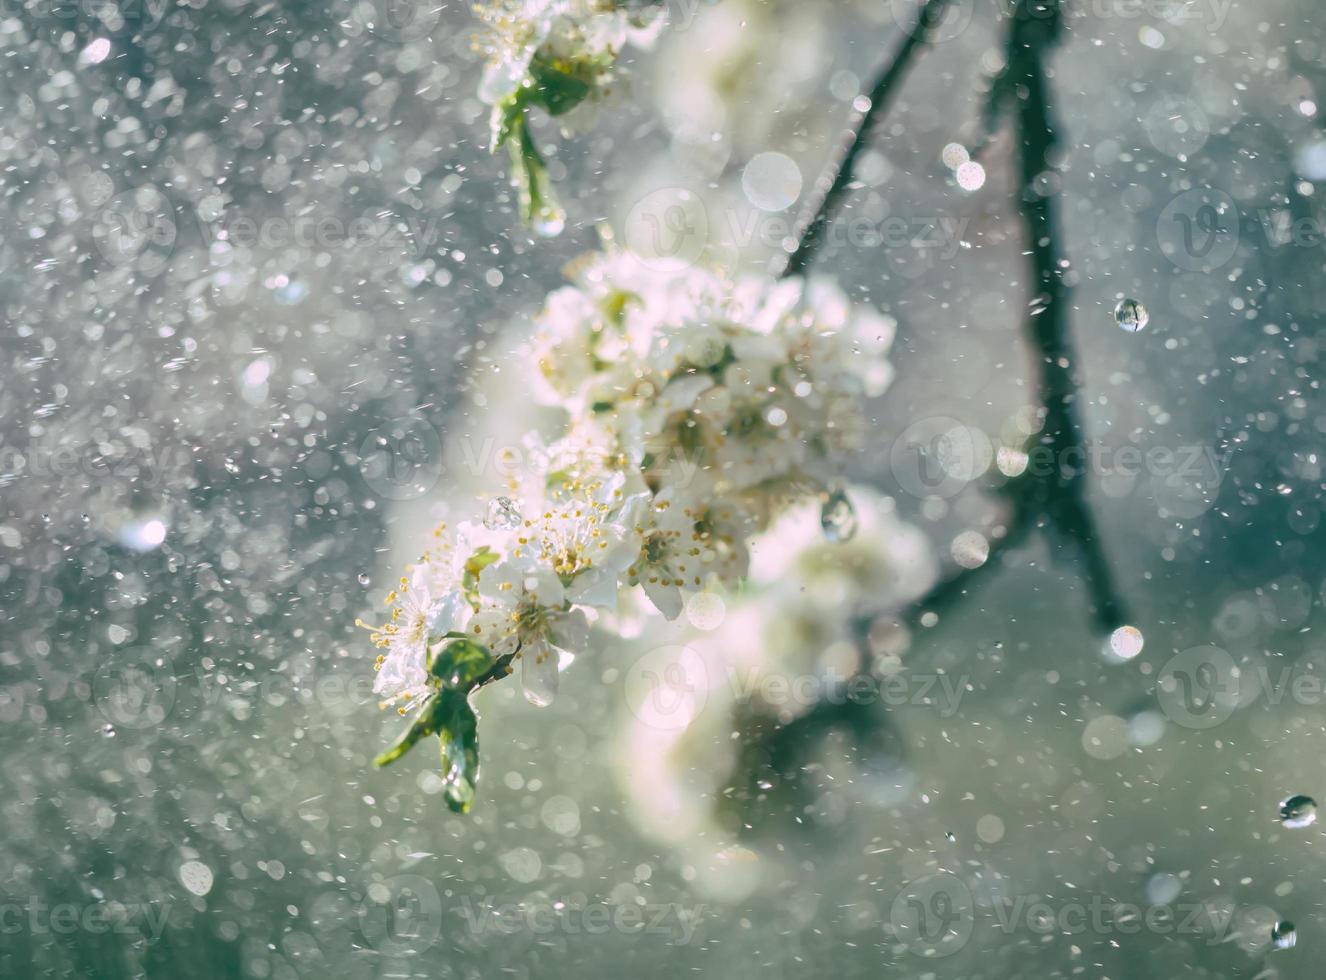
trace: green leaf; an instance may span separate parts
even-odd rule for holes
[[[439,695],[431,695],[419,709],[414,720],[410,726],[392,746],[374,759],[374,765],[379,768],[389,765],[402,757],[425,736],[438,733],[442,722],[443,706]]]

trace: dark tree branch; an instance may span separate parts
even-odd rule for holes
[[[1009,103],[1014,103],[1014,130],[1018,141],[1021,212],[1033,292],[1024,329],[1037,357],[1035,377],[1043,414],[1040,442],[1049,449],[1056,464],[1048,476],[1030,470],[1007,485],[1013,508],[1004,535],[993,541],[985,563],[953,573],[899,613],[899,622],[911,629],[926,625],[926,613],[940,614],[960,602],[1000,564],[996,559],[1040,527],[1055,535],[1079,560],[1095,625],[1109,632],[1126,622],[1123,600],[1118,595],[1086,497],[1086,445],[1077,402],[1079,382],[1069,330],[1067,263],[1060,247],[1055,196],[1058,190],[1054,158],[1058,140],[1045,63],[1061,29],[1062,0],[1016,0],[1009,27],[1006,69],[993,80],[983,126],[991,134]],[[767,736],[766,755],[783,779],[793,779],[801,770],[822,733],[837,726],[859,732],[862,713],[850,702],[824,701]],[[822,226],[835,198],[851,182],[840,171],[810,228]],[[804,241],[793,258],[802,258],[798,271],[813,253],[813,237]],[[871,624],[864,620],[856,624],[863,637]],[[888,724],[875,713],[876,725]]]
[[[1061,31],[1062,0],[1020,0],[1012,10],[1005,72],[992,83],[987,119],[995,122],[1011,101],[1018,148],[1021,208],[1033,294],[1026,324],[1027,338],[1036,352],[1036,381],[1043,414],[1040,441],[1056,464],[1047,476],[1024,474],[1010,487],[1014,503],[1013,525],[1024,530],[1040,522],[1076,553],[1089,596],[1089,604],[1096,626],[1107,633],[1126,622],[1124,604],[1118,593],[1087,498],[1086,443],[1078,405],[1080,384],[1069,327],[1069,288],[1063,277],[1069,265],[1059,244],[1056,198],[1058,183],[1054,158],[1058,144],[1057,122],[1052,107],[1045,63]],[[950,603],[955,595],[963,595],[982,568],[966,570],[943,582],[912,608],[920,613]]]
[[[871,89],[866,108],[853,114],[844,132],[836,158],[816,181],[815,193],[799,217],[794,232],[796,247],[779,272],[780,276],[799,275],[807,268],[823,241],[824,235],[853,180],[856,159],[869,140],[875,126],[886,114],[916,52],[927,43],[932,31],[939,23],[949,0],[927,0],[919,13],[916,26],[909,31],[894,56],[882,69]]]

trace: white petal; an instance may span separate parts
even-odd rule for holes
[[[683,606],[680,590],[675,584],[652,581],[646,578],[642,584],[647,596],[662,615],[669,620],[676,619],[681,613]]]
[[[576,576],[566,591],[567,599],[573,604],[612,609],[616,610],[618,590],[618,576],[605,567],[595,567],[582,572]],[[631,564],[629,559],[626,564]]]

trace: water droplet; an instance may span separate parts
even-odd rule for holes
[[[1300,829],[1310,826],[1315,823],[1317,805],[1314,799],[1305,795],[1293,795],[1283,800],[1279,805],[1280,819],[1283,826],[1289,829]]]
[[[768,212],[779,212],[791,207],[800,196],[803,185],[803,177],[796,162],[784,154],[776,152],[762,152],[753,157],[746,165],[742,174],[742,189],[747,199],[758,209]]]
[[[980,189],[986,181],[986,172],[983,166],[975,161],[969,160],[960,164],[955,171],[955,177],[959,186],[965,191],[975,191]]]
[[[1144,329],[1149,323],[1149,314],[1144,305],[1135,299],[1126,298],[1119,301],[1114,310],[1114,317],[1117,324],[1125,331],[1131,333],[1137,333]]]
[[[990,551],[989,544],[985,537],[978,531],[964,531],[955,537],[950,547],[951,554],[955,562],[963,568],[972,569],[979,568],[988,560]]]
[[[822,504],[821,519],[821,526],[827,540],[836,543],[849,541],[856,533],[858,522],[855,510],[842,489],[836,489],[829,494]]]
[[[1144,646],[1144,636],[1140,630],[1130,625],[1124,625],[1113,631],[1109,639],[1109,649],[1111,654],[1120,660],[1130,660],[1136,657],[1142,650]]]
[[[559,651],[545,645],[534,649],[525,648],[520,655],[521,669],[520,677],[522,690],[527,702],[536,707],[547,707],[555,701],[559,688],[559,671],[566,668],[576,658],[567,651]]]
[[[561,234],[565,227],[565,214],[560,209],[552,208],[547,208],[534,218],[531,225],[536,234],[542,237],[549,238],[556,237]]]
[[[358,581],[360,585],[366,587],[371,584],[371,577],[366,573],[362,572],[358,574]]]
[[[160,546],[166,538],[167,526],[161,519],[152,518],[126,525],[120,529],[119,540],[122,545],[131,550],[142,553],[150,551]]]
[[[519,526],[522,521],[522,517],[515,503],[511,498],[504,496],[499,496],[492,499],[488,504],[483,523],[488,530],[510,530]]]
[[[80,66],[100,64],[109,56],[112,46],[110,40],[105,38],[98,38],[89,43],[82,51],[78,59]]]
[[[181,882],[188,891],[197,896],[204,896],[208,894],[213,886],[214,878],[212,870],[207,865],[197,861],[189,861],[180,866],[178,873]]]
[[[1276,950],[1286,950],[1294,947],[1296,942],[1296,931],[1293,923],[1287,920],[1279,920],[1272,929],[1271,941]]]

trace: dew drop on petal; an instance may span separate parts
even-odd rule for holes
[[[488,504],[483,523],[488,530],[510,530],[520,526],[522,519],[520,512],[515,503],[511,498],[504,496],[499,496],[492,499]]]
[[[1149,314],[1142,302],[1129,298],[1124,298],[1118,302],[1114,310],[1114,319],[1118,326],[1125,331],[1131,333],[1137,333],[1144,329],[1149,323]]]
[[[1271,938],[1275,950],[1287,950],[1293,948],[1296,942],[1296,931],[1293,923],[1287,920],[1278,920],[1273,927]]]
[[[1283,826],[1289,829],[1303,829],[1315,823],[1317,805],[1314,799],[1305,795],[1293,795],[1283,800],[1279,806],[1280,821]]]
[[[827,540],[836,543],[849,541],[856,533],[858,522],[856,513],[844,490],[838,489],[831,492],[822,504],[821,517],[821,526]]]
[[[546,707],[554,703],[558,690],[558,656],[555,650],[546,648],[539,650],[527,650],[521,654],[521,684],[523,693],[527,701],[535,707]]]

